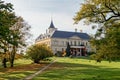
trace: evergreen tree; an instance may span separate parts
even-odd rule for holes
[[[66,55],[67,57],[71,55],[70,46],[68,41],[66,51]]]

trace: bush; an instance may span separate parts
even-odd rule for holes
[[[51,49],[46,46],[48,45],[42,44],[44,45],[36,44],[31,46],[27,49],[26,53],[34,62],[35,63],[39,63],[39,61],[49,57],[53,56],[52,50]]]
[[[55,53],[55,56],[59,57],[63,57],[67,54],[66,53],[65,51],[60,52],[62,51],[57,51],[57,53]]]
[[[103,55],[93,54],[89,56],[91,57],[89,58],[96,60],[97,62],[101,62],[103,59],[101,56]]]
[[[87,52],[87,55],[91,55],[96,54],[95,52]]]
[[[55,53],[55,56],[60,57],[62,57],[62,52],[61,51],[57,51],[57,53]]]

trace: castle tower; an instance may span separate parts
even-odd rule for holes
[[[57,30],[57,28],[55,28],[55,27],[52,20],[51,19],[51,23],[48,29],[49,33],[51,33]]]

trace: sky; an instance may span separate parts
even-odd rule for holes
[[[94,32],[88,25],[84,25],[83,21],[80,21],[79,24],[74,24],[73,18],[76,14],[76,12],[80,9],[81,3],[84,3],[84,0],[3,0],[7,3],[9,2],[13,4],[14,5],[13,7],[16,14],[16,15],[21,16],[22,16],[25,21],[31,26],[31,33],[33,36],[33,40],[37,38],[41,33],[45,33],[46,29],[50,26],[51,20],[52,19],[54,24],[57,29],[58,27],[58,30],[69,31],[73,31],[74,33],[76,27],[79,33],[80,29],[81,30],[86,33],[91,34],[95,33]]]

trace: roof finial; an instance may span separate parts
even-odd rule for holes
[[[75,32],[77,32],[77,28],[75,28]]]
[[[49,27],[50,28],[55,28],[53,22],[52,15],[51,18],[51,23]]]
[[[51,21],[53,24],[53,14],[51,12]]]

